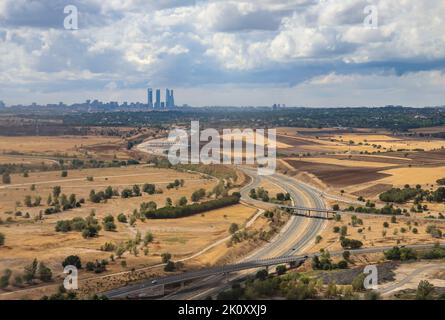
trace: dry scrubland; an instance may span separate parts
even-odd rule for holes
[[[242,228],[253,216],[257,218],[246,230],[252,232],[271,230],[271,222],[262,215],[256,216],[257,209],[242,204],[185,218],[170,220],[138,220],[134,226],[118,222],[116,218],[119,213],[131,214],[142,202],[155,201],[160,208],[169,196],[175,202],[184,195],[190,201],[191,193],[200,188],[211,191],[218,182],[196,173],[187,173],[139,165],[119,168],[68,170],[68,177],[62,178],[60,171],[30,172],[27,178],[18,174],[11,174],[11,185],[0,185],[0,219],[14,221],[0,225],[0,232],[6,235],[6,245],[0,248],[0,270],[11,268],[15,275],[35,258],[45,262],[52,270],[56,279],[61,277],[61,262],[67,255],[78,254],[84,262],[108,258],[112,252],[102,252],[99,248],[107,242],[118,243],[135,238],[138,231],[143,235],[147,232],[153,233],[154,242],[148,245],[148,255],[140,251],[137,257],[127,252],[122,259],[107,266],[108,274],[126,272],[106,279],[92,273],[81,272],[85,287],[97,291],[131,280],[158,275],[163,269],[149,267],[161,263],[161,253],[170,252],[176,261],[190,257],[207,248],[205,253],[187,261],[187,268],[233,262],[265,243],[255,237],[227,246],[230,235],[228,228],[234,222]],[[383,130],[362,129],[351,132],[336,128],[311,129],[293,128],[279,128],[277,144],[281,170],[320,187],[329,193],[355,200],[360,194],[375,201],[380,193],[394,186],[421,184],[424,189],[436,188],[436,179],[445,178],[445,141],[395,136]],[[0,164],[12,163],[35,164],[58,164],[53,157],[61,154],[83,158],[88,157],[104,159],[127,158],[131,155],[125,150],[126,142],[121,138],[93,136],[79,137],[67,136],[63,137],[13,137],[0,140]],[[315,252],[323,248],[333,251],[342,250],[338,233],[333,232],[334,227],[348,226],[347,237],[362,241],[365,247],[427,243],[437,241],[425,229],[433,223],[445,233],[445,224],[441,220],[421,221],[408,225],[406,220],[399,219],[396,224],[390,222],[390,217],[360,216],[364,224],[352,227],[350,214],[344,214],[341,222],[329,221],[322,232],[320,242],[310,246],[309,251]],[[56,221],[88,216],[93,209],[99,222],[108,214],[114,215],[117,232],[101,230],[98,237],[86,240],[79,232],[57,233],[54,229]],[[126,199],[115,197],[104,203],[94,204],[88,200],[90,190],[103,191],[108,185],[118,190],[150,182],[162,189],[164,193]],[[56,214],[45,216],[43,221],[34,221],[33,217],[46,208],[46,200],[55,185],[62,187],[62,193],[87,199],[83,207]],[[0,298],[40,297],[53,287],[33,289],[29,292],[9,294]],[[34,208],[24,207],[23,200],[26,195],[42,197],[42,205]],[[269,182],[263,182],[260,186],[269,191],[271,197],[284,190]],[[166,185],[176,179],[184,179],[185,187],[167,190]],[[444,212],[444,204],[429,204],[429,210],[436,212]],[[30,219],[13,216],[16,211],[30,214]],[[306,220],[300,227],[301,235],[308,224]],[[145,268],[134,273],[128,272],[133,268]],[[290,218],[284,215],[280,224]],[[383,227],[384,221],[389,223],[388,229]],[[410,151],[396,151],[403,148]],[[208,247],[218,242],[218,246]],[[126,266],[120,264],[124,259]]]
[[[0,137],[0,151],[4,153],[13,153],[15,152],[27,154],[59,154],[66,153],[70,155],[78,155],[82,148],[105,144],[118,144],[122,143],[122,139],[118,137],[86,136],[61,136],[54,137],[42,136],[28,136],[24,137]]]
[[[400,217],[392,224],[390,216],[366,216],[366,214],[357,215],[357,217],[363,221],[363,225],[352,226],[351,220],[352,214],[342,214],[342,220],[337,222],[332,220],[329,221],[327,226],[321,234],[322,240],[310,249],[313,253],[325,248],[330,251],[341,251],[340,233],[334,233],[334,227],[338,227],[347,226],[347,238],[359,240],[363,243],[363,248],[418,244],[435,244],[439,239],[433,238],[430,234],[426,232],[427,226],[434,225],[443,232],[445,232],[445,221],[437,220],[428,221],[417,219],[405,219]],[[384,227],[384,222],[388,222],[388,228]],[[417,233],[413,232],[413,229],[417,229]]]
[[[117,232],[108,232],[101,229],[99,237],[85,240],[79,232],[59,233],[54,230],[56,221],[88,216],[93,208],[96,212],[96,217],[100,220],[110,213],[116,218],[119,213],[131,214],[134,209],[139,209],[141,202],[155,201],[159,206],[163,206],[168,196],[174,201],[185,195],[189,200],[192,192],[202,187],[209,191],[216,185],[218,181],[205,178],[199,174],[182,173],[172,170],[151,168],[146,166],[131,166],[133,167],[97,169],[69,170],[67,178],[61,178],[59,172],[30,173],[28,179],[18,175],[12,175],[13,184],[0,187],[0,216],[5,222],[8,217],[13,217],[14,222],[0,225],[0,232],[6,234],[6,245],[0,248],[0,270],[7,268],[19,271],[35,257],[44,262],[58,275],[61,270],[61,262],[67,255],[78,254],[85,262],[109,257],[110,253],[103,252],[98,249],[106,242],[118,243],[135,237],[136,232],[140,231],[143,235],[148,231],[152,232],[155,240],[149,247],[149,253],[147,257],[141,252],[137,258],[126,253],[127,268],[122,268],[119,264],[109,266],[110,271],[121,271],[135,267],[160,263],[160,253],[170,252],[174,259],[184,258],[229,235],[228,230],[231,223],[243,224],[255,213],[255,209],[239,205],[230,208],[211,211],[204,214],[180,219],[168,220],[153,220],[137,221],[134,227],[116,221]],[[36,222],[32,219],[40,210],[44,209],[47,196],[55,185],[60,185],[64,194],[76,193],[78,200],[82,197],[87,199],[91,189],[102,190],[108,185],[121,191],[125,187],[152,182],[162,189],[164,193],[124,199],[117,197],[100,204],[94,204],[87,200],[83,207],[56,214],[44,216],[44,220]],[[23,201],[24,196],[29,194],[33,196],[42,195],[42,206],[34,208],[16,207],[15,201]],[[176,179],[185,179],[185,187],[167,191],[165,186]],[[15,209],[30,213],[31,219],[3,213]],[[29,191],[32,184],[36,186],[36,191]],[[86,181],[89,176],[94,177],[94,181]]]
[[[290,128],[278,128],[278,141],[291,145],[277,150],[281,157],[280,169],[292,175],[297,175],[322,188],[327,192],[350,200],[354,200],[361,196],[381,204],[378,198],[379,194],[393,187],[401,188],[407,184],[414,185],[420,184],[425,189],[437,188],[437,180],[445,177],[445,140],[428,138],[393,135],[385,130],[355,129],[353,131],[335,128],[312,129]],[[428,206],[434,213],[443,212],[445,208],[444,204],[432,204]],[[441,128],[431,128],[420,132],[440,132]],[[406,208],[413,204],[409,203]]]

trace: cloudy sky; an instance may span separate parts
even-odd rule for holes
[[[445,105],[445,0],[241,0],[235,1],[147,0],[0,0],[0,99],[8,104],[29,103],[77,102],[97,98],[106,101],[145,101],[146,86],[176,88],[176,101],[197,106],[212,105],[266,105],[284,103],[290,106],[378,106],[392,104],[411,106]],[[75,5],[78,9],[79,30],[64,29],[65,5]],[[365,27],[365,8],[370,5],[378,9],[378,28]]]

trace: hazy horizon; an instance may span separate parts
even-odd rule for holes
[[[376,0],[372,3],[366,0],[331,1],[302,0],[218,1],[166,0],[158,2],[134,0],[104,2],[97,0],[60,0],[50,1],[4,0],[0,5],[0,99],[8,105],[22,104],[77,103],[90,99],[106,101],[146,102],[146,88],[174,88],[177,105],[189,104],[196,107],[220,105],[235,106],[258,106],[284,104],[288,106],[333,107],[403,105],[409,107],[440,106],[445,105],[445,39],[443,35],[445,20],[436,12],[445,12],[445,2],[434,0],[418,2]],[[74,5],[78,10],[78,30],[65,30],[65,5]],[[371,4],[377,9],[378,23],[375,28],[365,28],[366,8]]]

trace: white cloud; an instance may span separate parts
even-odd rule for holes
[[[359,84],[372,86],[369,82],[356,80],[365,75],[369,79],[374,76],[387,85],[412,85],[407,74],[418,74],[417,83],[424,80],[426,92],[435,86],[428,76],[420,76],[421,72],[431,72],[431,78],[441,83],[445,66],[445,17],[439,13],[445,12],[445,2],[438,0],[411,1],[401,0],[373,0],[379,11],[379,27],[375,31],[363,28],[364,8],[370,2],[366,0],[257,0],[223,1],[161,0],[157,1],[135,0],[44,0],[40,1],[22,0],[3,0],[0,4],[0,97],[14,94],[15,86],[26,85],[29,92],[48,92],[64,90],[61,95],[66,96],[88,87],[99,90],[109,83],[115,83],[114,90],[131,90],[133,86],[142,88],[145,84],[191,88],[207,84],[247,85],[261,88],[266,84],[276,87],[293,87],[298,84],[320,86],[320,81],[339,81],[344,84],[352,77]],[[63,6],[69,2],[79,7],[80,30],[74,32],[63,30]],[[26,98],[21,94],[17,99]]]

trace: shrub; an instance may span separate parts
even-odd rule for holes
[[[398,188],[393,188],[379,195],[380,200],[386,202],[404,203],[409,200],[413,199],[422,191],[420,190],[415,188],[411,188],[408,186],[404,186],[406,187],[402,189]]]
[[[74,255],[72,255],[65,258],[65,259],[62,263],[62,265],[64,268],[69,265],[75,266],[76,268],[81,269],[82,265],[81,264],[81,260],[78,256]]]
[[[37,276],[40,280],[44,282],[48,282],[52,280],[52,273],[51,269],[46,266],[43,262],[40,262],[37,271]]]
[[[445,249],[437,247],[427,251],[423,252],[421,256],[422,259],[440,259],[445,258]]]
[[[437,238],[442,238],[442,231],[435,225],[428,225],[426,229],[426,232],[430,234],[432,237]]]
[[[358,249],[362,247],[363,245],[363,243],[361,241],[353,239],[343,238],[341,241],[341,245],[343,248],[354,249]]]
[[[109,242],[106,242],[103,246],[102,245],[100,249],[101,251],[110,252],[114,252],[116,248],[116,247],[113,243]]]
[[[144,245],[148,245],[149,243],[153,242],[153,240],[154,238],[152,233],[151,232],[147,232],[144,237]]]
[[[175,271],[175,266],[174,262],[170,261],[167,261],[165,266],[164,267],[164,271],[167,272],[171,272]]]
[[[116,230],[116,226],[114,222],[114,217],[111,215],[106,215],[108,216],[104,217],[103,222],[105,231],[114,231]]]
[[[432,284],[425,280],[421,280],[419,284],[416,293],[416,300],[426,300],[430,299],[432,294],[434,291],[434,287]]]
[[[230,196],[198,204],[193,204],[180,207],[165,207],[158,209],[146,212],[145,216],[150,219],[172,219],[190,216],[196,214],[233,205],[239,203],[239,198],[234,196]]]
[[[169,253],[162,253],[161,256],[162,262],[165,263],[166,263],[171,260],[172,255]]]
[[[154,184],[144,184],[142,189],[143,191],[144,192],[149,194],[152,195],[155,193],[156,187]]]
[[[232,234],[236,233],[239,229],[239,228],[238,224],[234,223],[232,223],[229,228],[230,235],[231,234]]]
[[[124,213],[120,213],[117,218],[118,221],[122,223],[127,223],[127,217]]]
[[[348,267],[348,262],[346,260],[343,260],[339,261],[337,265],[339,269],[347,269]]]
[[[0,233],[0,246],[3,246],[5,243],[5,235],[2,233]]]
[[[408,248],[404,248],[394,247],[395,248],[385,251],[384,252],[385,258],[389,260],[396,260],[405,261],[418,259],[416,254],[413,250]]]
[[[206,191],[205,193],[205,189],[202,189],[202,188],[194,192],[193,193],[191,197],[191,199],[193,202],[197,202],[201,200],[201,199],[205,197]]]
[[[8,172],[4,172],[2,175],[2,183],[5,184],[10,184],[11,182],[11,178],[9,173]]]
[[[276,267],[276,271],[278,275],[282,275],[286,273],[287,269],[285,265],[280,265]]]

